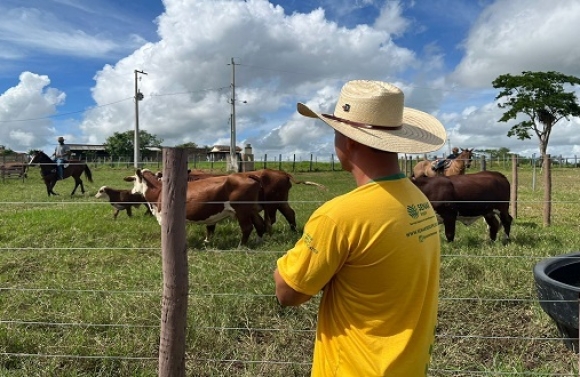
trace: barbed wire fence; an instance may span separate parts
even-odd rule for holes
[[[160,329],[160,324],[110,323],[87,323],[40,321],[25,321],[16,319],[4,318],[0,320],[1,326],[20,326],[90,328],[115,327],[120,328],[147,328]],[[506,336],[494,336],[477,334],[440,333],[436,335],[438,340],[448,339],[452,342],[479,341],[485,342],[508,341],[535,343],[540,342],[562,342],[562,337],[536,337],[523,334],[517,334]],[[121,290],[60,289],[46,288],[31,288],[12,286],[14,287],[0,287],[0,292],[11,292],[32,293],[36,292],[51,293],[65,292],[75,294],[136,295],[153,295],[161,298],[161,291]],[[135,355],[113,355],[107,356],[97,355],[51,354],[36,353],[0,352],[4,356],[28,358],[100,359],[130,360],[149,362],[153,363],[158,361],[158,357],[147,357]],[[538,302],[537,297],[512,297],[492,298],[470,297],[450,297],[442,296],[439,300],[443,303],[464,302],[468,301],[480,305],[502,305],[506,304],[525,305],[532,305]],[[435,360],[438,366],[429,370],[431,374],[438,375],[492,376],[509,374],[504,372],[458,369],[448,366]],[[506,255],[479,255],[445,254],[441,256],[443,261],[455,258],[477,259],[478,258],[495,259],[499,261],[521,258],[533,259],[533,264],[544,257],[536,256]],[[306,332],[313,335],[314,329],[305,330],[295,329],[232,327],[223,327],[217,326],[199,328],[204,330],[233,331],[276,332],[282,331],[297,332]],[[293,362],[277,360],[209,359],[205,361],[248,364],[260,363],[279,364],[295,364],[310,365],[310,360]],[[251,298],[274,297],[274,295],[264,295],[249,293],[217,293],[207,292],[207,296],[220,296],[226,299],[244,296]],[[514,371],[508,375],[515,375],[538,376],[543,375],[576,376],[578,374],[543,374],[538,372]],[[102,248],[72,248],[58,249],[73,252],[89,252],[93,250],[102,250]],[[259,253],[281,254],[285,250],[260,250]],[[17,250],[23,251],[52,250],[49,248],[40,248],[32,247]],[[248,250],[225,250],[218,253],[248,253]],[[128,250],[124,248],[117,248],[111,250],[122,252]],[[0,251],[16,249],[0,247]],[[158,248],[142,248],[146,250],[158,250]],[[518,166],[517,162],[512,162],[512,166]],[[516,204],[527,204],[524,202],[516,202]],[[190,296],[201,295],[189,293]],[[580,358],[577,363],[580,369]]]

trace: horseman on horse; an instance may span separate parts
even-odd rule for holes
[[[448,155],[445,159],[436,159],[436,160],[432,162],[431,166],[432,170],[436,172],[438,176],[439,175],[444,175],[444,171],[445,167],[448,167],[452,160],[458,157],[460,153],[458,147],[453,147],[452,152],[452,153]]]

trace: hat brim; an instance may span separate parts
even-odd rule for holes
[[[301,115],[312,118],[318,118],[345,136],[360,143],[375,149],[392,152],[401,153],[426,153],[435,151],[439,149],[445,144],[446,138],[446,132],[444,126],[433,116],[424,112],[414,109],[405,107],[403,113],[403,123],[400,129],[394,130],[386,130],[379,127],[366,128],[353,126],[341,121],[329,118],[322,114],[315,112],[302,103],[297,103],[297,110]]]

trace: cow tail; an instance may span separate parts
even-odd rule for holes
[[[260,177],[254,174],[248,174],[247,177],[254,180],[258,182],[259,186],[258,204],[260,207],[263,205],[261,204],[265,202],[265,194],[263,185],[262,181]]]
[[[315,182],[309,181],[298,180],[294,178],[291,174],[287,173],[286,174],[287,176],[292,183],[297,184],[301,184],[315,186],[320,190],[322,190],[327,191],[327,190],[326,186],[323,185]]]

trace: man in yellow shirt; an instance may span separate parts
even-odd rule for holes
[[[378,81],[355,80],[344,84],[333,114],[320,114],[299,103],[298,110],[303,116],[320,119],[335,129],[335,150],[343,168],[351,173],[357,184],[357,188],[326,203],[314,212],[305,226],[303,235],[293,248],[278,260],[274,276],[278,301],[282,306],[297,306],[307,301],[322,290],[311,376],[426,376],[435,332],[438,300],[440,256],[440,238],[436,216],[428,200],[400,170],[397,153],[427,153],[441,148],[446,140],[445,129],[437,119],[423,112],[404,107],[404,95],[396,86]]]

